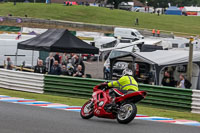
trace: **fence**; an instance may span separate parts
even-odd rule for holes
[[[192,108],[191,106],[192,110],[192,113],[200,113],[200,91],[198,90],[193,90],[192,101]]]
[[[169,87],[158,86],[146,85],[143,84],[139,85],[140,90],[148,91],[147,92],[148,95],[143,102],[144,103],[156,105],[169,107],[185,109],[186,110],[191,110],[192,96],[192,90],[188,89],[175,88]]]
[[[42,74],[38,74],[26,72],[16,71],[10,70],[0,69],[0,86],[1,88],[17,90],[30,92],[39,93],[43,93],[44,79],[44,75]]]
[[[82,78],[66,77],[59,76],[45,75],[45,79],[44,81],[45,85],[44,87],[45,93],[52,94],[60,95],[65,96],[77,97],[86,98],[91,97],[92,91],[93,91],[92,88],[96,85],[102,82],[104,82],[104,80],[100,80],[94,79]]]
[[[56,76],[45,75],[45,81],[44,79],[45,85],[44,87],[45,93],[55,95],[53,94],[65,96],[79,97],[91,97],[93,87],[98,84],[104,82],[104,80],[100,80],[83,78],[66,77]],[[142,101],[142,103],[150,104],[155,105],[169,107],[179,108],[187,110],[191,110],[192,96],[192,90],[182,89],[167,87],[155,86],[140,84],[139,86],[140,90],[148,91],[148,95],[145,100]]]

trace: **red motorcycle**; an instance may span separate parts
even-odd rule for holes
[[[118,89],[113,88],[107,89],[109,88],[104,88],[100,85],[98,85],[94,87],[93,90],[92,98],[88,101],[82,106],[80,114],[83,119],[89,119],[93,117],[94,116],[101,118],[117,119],[118,122],[124,124],[126,124],[132,121],[135,117],[137,113],[137,108],[135,104],[143,99],[144,99],[147,94],[145,91],[139,91],[128,94],[125,94],[118,90]],[[115,97],[111,96],[115,93]]]

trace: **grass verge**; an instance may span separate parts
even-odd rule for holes
[[[18,97],[22,98],[33,99],[41,101],[46,101],[56,103],[60,103],[70,105],[82,106],[87,100],[88,99],[83,99],[73,98],[67,97],[55,96],[44,94],[39,94],[24,92],[11,90],[3,89],[0,88],[0,95],[7,95],[13,97]],[[183,119],[199,121],[200,123],[200,114],[195,114],[185,111],[178,110],[180,111],[178,111],[166,109],[163,109],[152,107],[145,105],[138,104],[138,113],[141,114],[152,116],[168,117],[170,118],[179,119]]]
[[[166,15],[162,15],[158,16],[155,14],[142,13],[132,12],[120,10],[114,9],[116,10],[111,10],[107,8],[97,7],[75,6],[63,6],[63,4],[59,4],[25,3],[19,3],[15,6],[11,3],[2,3],[0,6],[0,15],[6,16],[11,13],[13,16],[19,16],[24,17],[26,13],[28,17],[48,19],[62,20],[78,22],[82,22],[100,24],[113,25],[129,27],[145,28],[150,29],[157,29],[169,31],[185,33],[192,34],[200,34],[200,17],[194,16],[188,16]],[[137,17],[139,20],[139,26],[134,26],[134,22]]]

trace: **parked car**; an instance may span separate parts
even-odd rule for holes
[[[104,70],[103,68],[104,75],[104,79],[109,79],[110,73],[110,58],[114,58],[113,57],[124,55],[128,53],[125,51],[116,50],[112,50],[109,55],[107,59],[104,64]],[[113,77],[116,77],[117,78],[121,76],[124,69],[128,67],[128,63],[124,62],[120,62],[116,63],[113,67]]]
[[[119,37],[123,39],[130,39],[134,41],[142,39],[144,39],[144,36],[139,33],[138,30],[129,28],[115,28],[114,31],[114,35],[115,37]]]
[[[129,3],[121,2],[118,7],[119,9],[124,10],[131,11],[131,10],[133,6],[133,4]]]

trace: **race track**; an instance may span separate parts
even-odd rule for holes
[[[117,124],[116,120],[112,120],[93,118],[89,120],[84,120],[80,118],[79,113],[75,112],[66,111],[46,108],[37,107],[17,104],[13,103],[0,102],[0,133],[104,133],[102,132],[109,133],[199,133],[199,127],[188,126],[184,125],[180,125],[164,123],[155,122],[142,120],[135,120],[131,123],[127,125]]]

